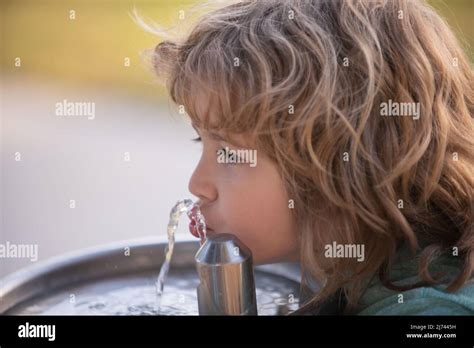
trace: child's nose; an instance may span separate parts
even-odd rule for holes
[[[188,190],[194,195],[203,201],[214,201],[217,197],[217,190],[215,186],[212,181],[213,176],[210,172],[205,166],[201,159],[193,173],[188,184]]]

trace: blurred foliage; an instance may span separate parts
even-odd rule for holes
[[[2,70],[9,73],[35,75],[59,80],[76,85],[125,88],[127,92],[155,96],[159,94],[163,95],[164,89],[157,84],[149,67],[142,56],[145,50],[153,48],[161,39],[155,35],[147,32],[133,20],[132,15],[134,7],[144,17],[155,21],[165,28],[171,27],[177,23],[185,27],[190,24],[187,17],[183,20],[179,19],[180,11],[190,8],[197,1],[156,0],[152,1],[120,0],[28,0],[1,1],[0,9],[2,16]],[[21,70],[15,68],[14,63],[16,56],[21,58]],[[130,60],[130,67],[124,66],[127,56]],[[75,12],[75,20],[70,20],[71,10]]]
[[[0,0],[2,34],[1,51],[1,68],[6,73],[36,75],[72,84],[125,89],[128,93],[146,96],[164,96],[164,88],[158,86],[150,70],[140,56],[141,52],[156,45],[160,38],[146,32],[133,21],[131,14],[135,6],[143,17],[151,19],[165,27],[176,25],[182,29],[189,28],[194,21],[187,16],[187,10],[203,1],[194,0],[13,0]],[[472,46],[474,42],[474,28],[472,24],[474,0],[431,0],[430,2],[446,19],[462,43],[471,60],[474,61]],[[14,65],[15,57],[20,57],[22,61],[22,70],[16,69]],[[124,59],[130,57],[130,67],[124,67]],[[75,20],[69,19],[71,10],[75,11]],[[179,18],[184,9],[185,19]]]
[[[450,26],[460,42],[471,62],[471,67],[474,62],[474,27],[473,23],[474,15],[474,0],[428,0],[427,2],[443,17]]]

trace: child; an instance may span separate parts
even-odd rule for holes
[[[404,314],[474,314],[474,288],[472,277],[474,267],[473,192],[474,169],[473,74],[466,57],[449,28],[427,4],[419,1],[393,0],[358,0],[268,1],[239,1],[206,14],[183,40],[161,42],[155,49],[153,60],[157,73],[166,79],[171,98],[186,110],[203,144],[202,157],[190,181],[189,190],[199,198],[211,233],[233,232],[252,250],[255,264],[299,260],[303,271],[303,286],[317,280],[319,287],[297,313]],[[336,305],[329,313],[327,309],[330,302]]]

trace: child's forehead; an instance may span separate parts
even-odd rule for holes
[[[224,137],[228,137],[232,133],[238,133],[238,130],[231,126],[233,122],[229,119],[233,116],[225,115],[217,98],[203,92],[199,92],[192,98],[188,114],[191,119],[193,127],[200,130],[216,134],[220,134]]]
[[[201,92],[196,95],[191,102],[188,112],[193,128],[198,132],[213,135],[219,135],[222,139],[218,139],[218,136],[213,137],[217,140],[222,140],[226,137],[223,133],[227,133],[220,118],[221,113],[212,98]]]
[[[224,141],[230,144],[240,147],[248,147],[254,143],[252,135],[248,134],[248,130],[240,129],[238,119],[239,115],[225,115],[221,105],[221,101],[218,92],[205,88],[196,91],[188,100],[189,104],[186,108],[193,127],[200,133],[207,135],[216,140],[220,141]]]
[[[200,92],[199,90],[192,94],[190,101],[190,105],[188,105],[189,110],[189,115],[191,118],[194,127],[201,128],[211,128],[211,125],[215,125],[219,123],[219,111],[217,105],[216,99],[212,95],[201,90]]]

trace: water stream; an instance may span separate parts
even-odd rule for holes
[[[161,301],[165,283],[169,270],[171,259],[173,254],[175,239],[175,234],[178,227],[179,221],[183,213],[187,214],[191,221],[192,225],[199,236],[202,244],[206,237],[206,226],[204,217],[201,213],[200,208],[198,204],[189,199],[182,199],[184,200],[179,200],[171,210],[167,229],[168,243],[165,253],[165,259],[159,273],[156,284],[156,311],[160,313]]]

